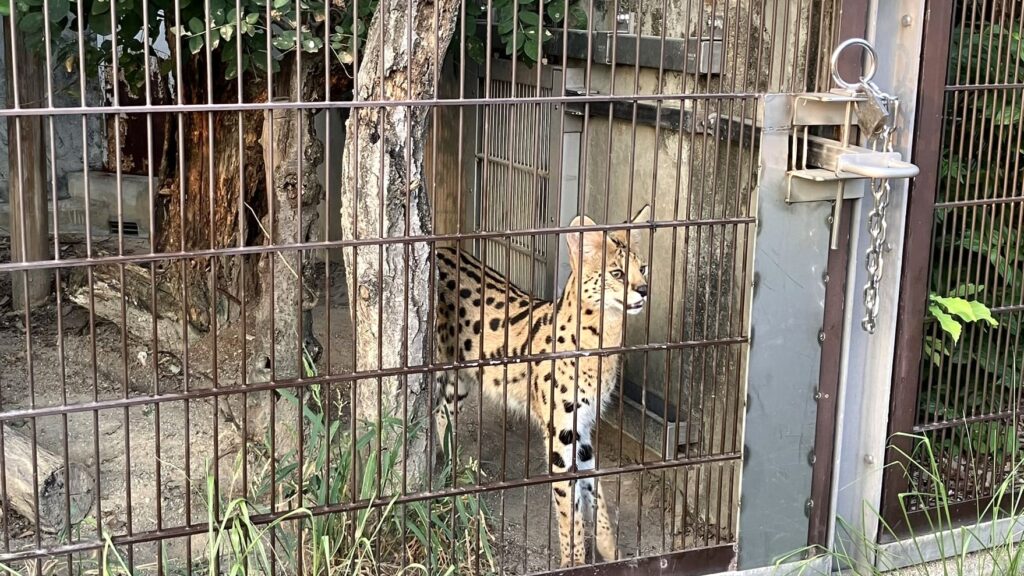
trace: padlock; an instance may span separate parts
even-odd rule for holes
[[[864,95],[866,99],[855,103],[858,123],[865,136],[870,137],[880,134],[885,128],[891,117],[889,109],[889,98],[876,86],[868,81],[862,81],[859,86],[859,92]]]

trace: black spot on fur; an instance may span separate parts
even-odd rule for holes
[[[485,303],[488,305],[492,305],[494,304],[494,300],[493,296],[489,296],[485,299]]]
[[[549,334],[545,339],[545,343],[549,345],[552,343],[552,338]],[[563,339],[559,338],[560,341]]]
[[[456,283],[453,279],[449,279],[446,284],[447,289],[453,291],[456,287]]]
[[[472,340],[468,339],[464,341],[464,345],[465,351],[469,352],[470,351],[472,350]]]
[[[564,394],[566,394],[568,391],[567,387],[565,385],[561,385],[560,388],[560,392]]]
[[[476,298],[472,301],[472,305],[475,307],[479,307],[481,303],[481,302],[480,298]]]
[[[584,314],[589,316],[590,315],[591,315],[595,312],[592,310],[593,309],[587,308],[584,310]]]
[[[501,379],[497,378],[495,378],[493,382],[495,386],[501,387],[502,383]]]
[[[480,320],[476,320],[473,324],[473,326],[472,326],[474,334],[480,334],[481,330],[481,324]]]
[[[556,495],[561,498],[565,498],[567,495],[565,491],[560,488],[556,487],[553,490]]]
[[[509,325],[515,325],[522,321],[528,317],[530,313],[530,309],[528,308],[509,318]]]
[[[501,321],[500,320],[496,318],[492,318],[489,323],[489,326],[492,331],[498,331],[501,325]]]
[[[549,372],[544,374],[544,381],[546,382],[550,382],[552,379],[552,374]]]
[[[577,406],[573,403],[568,401],[563,401],[563,407],[565,412],[568,413],[572,413],[576,407]]]
[[[561,443],[568,446],[575,440],[579,440],[579,433],[571,430],[566,429],[559,432],[558,436]]]
[[[578,462],[587,462],[593,458],[593,450],[591,444],[581,444],[578,449]]]
[[[564,336],[559,336],[558,339],[558,343],[560,344],[564,344],[565,342]],[[550,338],[549,336],[549,340],[550,342]]]
[[[499,301],[494,304],[494,305],[496,309],[500,310],[504,308],[505,307],[505,303],[503,301]]]
[[[557,452],[551,452],[551,463],[554,468],[565,468],[565,463],[561,455]]]
[[[460,297],[464,298],[468,298],[471,297],[472,293],[469,289],[465,288],[462,288],[459,293]]]

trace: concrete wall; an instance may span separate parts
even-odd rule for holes
[[[68,198],[67,178],[69,173],[83,171],[83,147],[87,152],[87,161],[90,169],[101,169],[106,152],[106,140],[103,118],[97,115],[90,115],[86,120],[86,130],[83,138],[82,117],[74,115],[53,116],[53,127],[57,191],[60,198]],[[55,107],[74,107],[82,104],[77,93],[79,76],[68,74],[62,66],[57,66],[53,74],[53,103]],[[8,139],[6,119],[0,122],[0,202],[7,202],[8,188]],[[91,82],[86,95],[87,104],[94,107],[103,103],[97,82]],[[3,107],[7,107],[6,74],[0,74],[0,101]],[[44,119],[43,133],[47,135],[46,155],[49,160],[51,153],[49,119]],[[6,57],[0,44],[0,70],[6,70]],[[48,181],[53,173],[48,164],[46,172]],[[4,27],[0,27],[0,39],[6,31]],[[6,222],[0,222],[0,228],[6,228]]]
[[[675,131],[604,118],[591,118],[585,159],[587,213],[597,221],[623,222],[643,203],[652,203],[657,220],[732,219],[752,216],[758,157],[754,146],[723,142],[698,130]],[[651,285],[650,314],[630,319],[626,344],[695,342],[745,336],[749,333],[742,303],[750,287],[752,225],[703,225],[655,231],[652,242],[645,239],[642,251],[650,255]],[[670,71],[659,80],[659,70],[617,66],[613,78],[610,66],[594,66],[592,90],[613,94],[724,93],[749,93],[763,90],[767,70],[755,68],[759,59],[749,57],[768,41],[751,22],[760,22],[759,2],[731,1],[696,6],[684,0],[635,3],[620,10],[635,13],[637,33],[679,38],[709,34],[708,23],[717,22],[723,29],[725,59],[720,76],[692,76]],[[668,396],[670,403],[680,405],[682,419],[688,422],[681,439],[702,456],[738,450],[745,399],[745,346],[718,345],[660,352],[634,353],[627,360],[624,377],[636,386],[645,386],[649,395]],[[723,535],[735,531],[735,514],[723,502],[739,490],[736,467],[711,467],[676,486],[681,490],[689,484],[680,502],[690,519],[721,526]],[[698,126],[712,114],[751,118],[756,114],[755,100],[709,99],[663,102],[662,107],[689,110]]]

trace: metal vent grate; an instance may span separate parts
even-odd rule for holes
[[[474,196],[478,229],[486,231],[516,231],[558,225],[560,218],[554,213],[560,204],[552,192],[570,197],[574,207],[578,189],[564,186],[563,173],[577,174],[580,158],[577,144],[569,154],[564,153],[566,138],[578,140],[574,118],[567,116],[564,123],[556,104],[502,104],[485,105],[478,111],[475,151],[476,188]],[[557,238],[532,235],[513,235],[509,237],[482,240],[478,245],[478,256],[488,265],[506,275],[513,284],[538,297],[552,298],[555,272],[554,249]],[[536,70],[518,69],[513,83],[511,63],[492,65],[490,78],[479,77],[477,89],[482,94],[489,92],[491,98],[532,97],[547,97],[560,94],[561,69],[544,66],[538,90]]]
[[[126,236],[140,236],[140,227],[138,223],[133,221],[123,221],[123,234]],[[109,220],[108,223],[109,231],[111,235],[119,235],[119,223],[115,220]]]

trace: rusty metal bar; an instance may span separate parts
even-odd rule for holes
[[[910,440],[892,434],[911,431],[915,423],[923,335],[922,322],[925,312],[930,271],[934,210],[939,182],[939,165],[942,154],[942,139],[934,136],[935,127],[943,124],[947,67],[954,3],[928,2],[928,16],[925,23],[923,49],[913,162],[922,167],[921,174],[912,182],[907,212],[906,234],[901,282],[902,291],[897,312],[897,327],[889,431],[895,448],[910,454]],[[899,494],[907,488],[907,480],[895,464],[885,469],[883,480],[882,515],[898,533],[902,528]],[[898,457],[898,451],[890,449],[887,457],[892,461]]]

